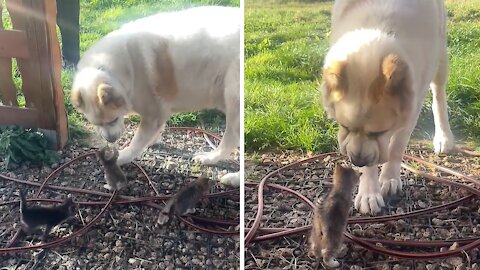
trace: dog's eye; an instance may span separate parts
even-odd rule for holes
[[[377,137],[382,135],[386,133],[388,130],[383,130],[385,131],[375,132],[371,132],[367,133],[367,136],[372,137]]]

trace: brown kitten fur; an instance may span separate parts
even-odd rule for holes
[[[314,215],[312,223],[312,230],[310,238],[311,252],[318,258],[322,257],[325,264],[329,267],[338,267],[340,264],[335,258],[343,241],[343,233],[346,227],[349,211],[353,203],[352,196],[355,187],[359,180],[360,174],[352,169],[336,164],[333,180],[333,186],[321,205],[317,205],[314,209]]]
[[[170,216],[174,213],[180,216],[186,215],[194,212],[195,207],[201,198],[204,194],[210,187],[208,178],[202,177],[198,179],[189,183],[185,186],[180,189],[173,197],[168,200],[165,206],[162,210],[158,219],[158,223],[162,225],[168,222]]]
[[[95,152],[97,157],[102,164],[105,170],[105,179],[107,183],[103,186],[109,190],[119,190],[126,186],[127,180],[121,168],[117,164],[117,160],[119,154],[117,149],[112,149],[105,147]]]

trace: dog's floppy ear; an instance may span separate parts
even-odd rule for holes
[[[347,78],[345,73],[346,67],[346,61],[333,61],[328,67],[324,69],[323,74],[323,78],[327,92],[328,97],[330,102],[336,103],[341,100],[344,96],[348,86]]]
[[[383,58],[382,65],[382,73],[384,77],[385,81],[385,89],[391,94],[395,94],[403,90],[407,87],[408,71],[408,67],[406,63],[402,60],[401,60],[399,56],[395,54],[390,54]]]
[[[370,94],[372,95],[372,99],[378,102],[385,94],[389,94],[393,96],[403,95],[401,94],[409,91],[409,70],[408,66],[398,55],[394,54],[387,54],[382,60],[380,68],[380,73],[379,75],[372,84]]]
[[[116,94],[114,88],[110,84],[104,83],[100,83],[97,87],[97,98],[99,105],[103,106],[107,106],[112,105],[117,107],[121,107],[122,106],[124,101],[122,97],[117,95]]]
[[[72,104],[77,108],[79,108],[83,106],[83,99],[80,91],[78,90],[72,90],[70,99]]]

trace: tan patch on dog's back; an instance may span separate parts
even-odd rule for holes
[[[135,74],[134,76],[139,82],[139,86],[143,83],[149,88],[153,96],[159,96],[167,101],[171,101],[175,99],[178,93],[178,87],[175,74],[174,66],[169,49],[169,45],[168,40],[157,35],[149,33],[141,33],[141,35],[130,39],[127,44],[127,51],[130,56],[132,66],[131,68]]]
[[[168,47],[167,48],[166,44],[159,49],[155,65],[156,74],[153,74],[152,78],[155,84],[154,91],[155,94],[160,96],[168,101],[173,101],[178,93],[178,88],[175,75],[174,67]]]

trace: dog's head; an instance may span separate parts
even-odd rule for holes
[[[71,95],[71,101],[78,111],[84,114],[88,121],[94,125],[99,133],[109,142],[114,142],[121,137],[124,130],[124,123],[123,118],[129,112],[125,97],[121,89],[121,85],[118,83],[106,73],[100,70],[93,68],[86,68],[79,71],[76,75],[73,84]]]
[[[411,106],[414,99],[411,89],[411,77],[410,70],[406,62],[401,59],[398,54],[389,53],[375,57],[366,57],[358,54],[340,61],[331,61],[325,65],[323,72],[323,83],[321,87],[323,94],[323,103],[328,115],[339,123],[338,139],[340,151],[348,156],[355,166],[371,166],[388,161],[388,146],[393,133],[404,125],[411,113]]]

